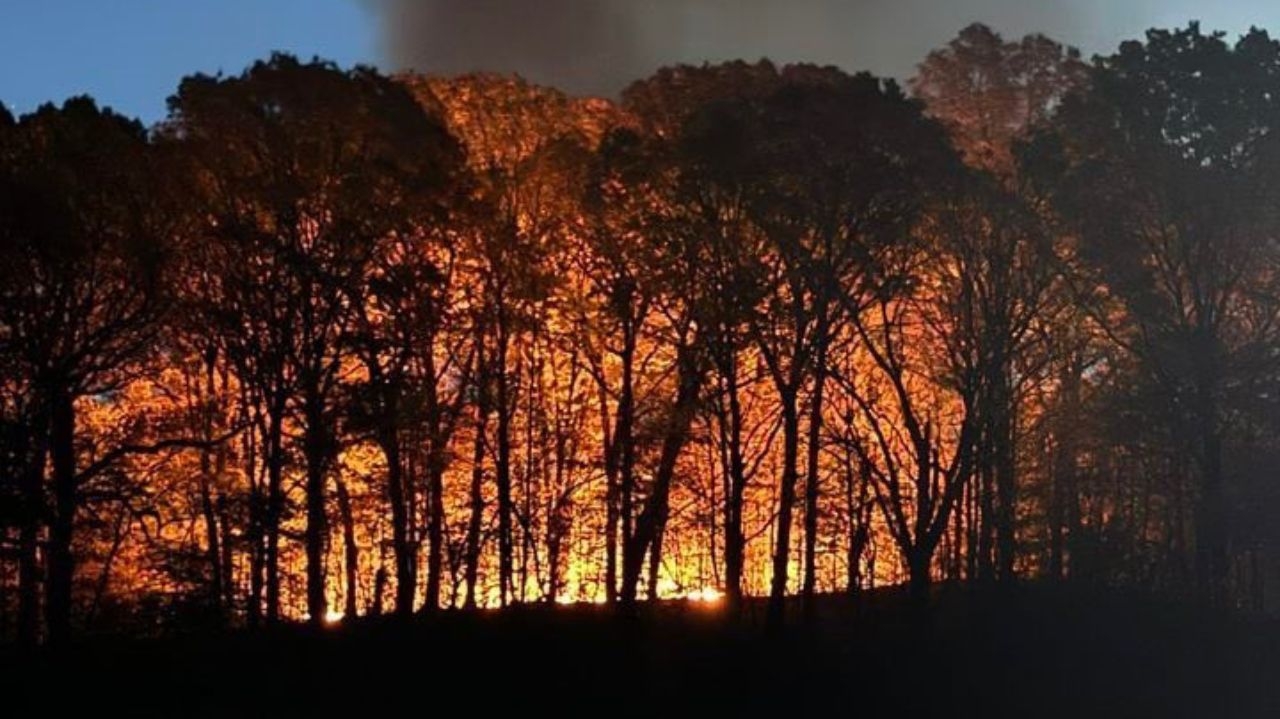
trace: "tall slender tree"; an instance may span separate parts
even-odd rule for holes
[[[66,640],[72,623],[75,564],[73,545],[77,515],[84,499],[81,488],[92,468],[78,456],[78,403],[85,397],[113,391],[149,350],[167,306],[164,278],[170,230],[177,226],[171,196],[159,182],[164,176],[140,124],[99,108],[88,98],[75,98],[58,108],[48,105],[25,117],[9,133],[2,178],[5,188],[0,218],[0,273],[0,348],[31,398],[23,420],[22,452],[27,458],[22,483],[27,517],[23,579],[23,633],[32,638],[36,619],[32,583],[38,577],[30,554],[36,517],[48,527],[44,613],[50,642]],[[46,451],[50,470],[47,506],[44,470]]]
[[[367,299],[351,291],[363,284],[380,247],[389,239],[418,230],[420,194],[445,184],[452,173],[452,141],[440,123],[427,116],[405,88],[365,68],[347,72],[322,62],[302,63],[286,55],[276,55],[233,78],[194,77],[185,80],[172,100],[167,133],[190,149],[204,178],[216,277],[211,274],[210,311],[267,405],[269,488],[269,582],[276,584],[278,527],[283,506],[284,424],[296,423],[301,433],[296,446],[304,462],[308,615],[314,624],[326,617],[325,560],[328,531],[327,487],[338,445],[339,389],[354,321],[353,304]],[[268,615],[277,612],[278,590],[268,590]]]

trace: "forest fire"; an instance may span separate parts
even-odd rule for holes
[[[686,598],[692,601],[708,605],[715,605],[720,604],[723,600],[723,593],[714,588],[703,588],[688,594]]]
[[[235,76],[190,76],[171,98],[169,116],[150,131],[83,98],[0,122],[0,421],[3,623],[6,638],[59,645],[77,630],[356,624],[359,619],[538,604],[622,607],[666,598],[732,617],[752,598],[768,598],[768,622],[779,627],[794,594],[808,615],[820,594],[858,597],[877,587],[905,584],[922,604],[936,582],[1009,585],[1021,577],[1132,587],[1264,610],[1277,565],[1265,474],[1278,452],[1280,260],[1273,207],[1280,45],[1258,30],[1233,45],[1198,28],[1156,34],[1092,65],[1043,35],[1012,42],[977,24],[925,59],[909,86],[827,67],[736,62],[667,68],[630,86],[618,100],[578,98],[507,75],[395,76],[276,55]],[[1223,63],[1224,94],[1187,80],[1186,65]]]

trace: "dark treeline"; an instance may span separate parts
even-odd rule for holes
[[[149,129],[79,97],[0,124],[0,631],[26,642],[61,641],[75,631],[269,623],[545,601],[631,604],[644,597],[769,598],[770,619],[781,620],[787,595],[850,592],[901,582],[922,600],[936,581],[1004,584],[1027,578],[1154,591],[1214,606],[1266,609],[1280,564],[1275,468],[1280,441],[1280,44],[1257,29],[1235,41],[1190,27],[1152,33],[1092,62],[1041,35],[1010,42],[977,25],[925,59],[908,86],[825,67],[742,62],[666,69],[627,88],[620,102],[584,100],[503,76],[392,77],[276,55],[233,77],[192,76],[179,85],[166,120]]]

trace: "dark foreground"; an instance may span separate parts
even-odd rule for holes
[[[148,641],[93,640],[61,653],[1,658],[5,716],[59,716],[74,708],[89,716],[433,716],[489,716],[505,710],[524,716],[651,716],[794,715],[803,709],[847,716],[1174,717],[1280,717],[1280,625],[1273,620],[1213,615],[1144,599],[1025,587],[1012,594],[943,593],[928,618],[921,618],[895,592],[877,594],[857,610],[845,598],[822,598],[814,622],[801,623],[799,604],[791,608],[795,621],[779,634],[762,630],[759,606],[748,606],[744,620],[730,623],[716,607],[668,603],[626,619],[599,608],[524,608],[501,613],[453,614],[403,625],[384,620],[312,633],[300,629]]]

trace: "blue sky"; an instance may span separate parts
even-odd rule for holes
[[[477,69],[520,72],[539,82],[557,83],[572,90],[610,92],[666,63],[769,56],[781,61],[812,60],[904,78],[929,50],[943,44],[968,22],[981,19],[1012,38],[1037,29],[1091,53],[1113,51],[1121,39],[1139,37],[1146,27],[1180,25],[1199,16],[1207,27],[1238,33],[1254,23],[1280,31],[1280,3],[1275,0],[825,0],[487,0],[480,22],[460,23],[455,10],[475,0],[0,0],[0,101],[19,114],[75,94],[89,93],[101,103],[150,123],[164,118],[166,100],[183,76],[196,72],[235,74],[276,49],[307,58],[317,55],[346,66],[359,63],[449,72]],[[580,3],[610,3],[626,10],[625,36],[637,43],[630,57],[584,62],[603,49],[585,41],[600,33],[585,26]],[[539,33],[538,24],[559,29],[564,41],[528,49],[526,39]],[[618,44],[609,39],[604,52]]]
[[[164,117],[166,98],[173,93],[182,77],[197,71],[238,73],[254,60],[277,50],[287,50],[305,58],[318,55],[344,65],[378,62],[378,23],[366,4],[353,0],[0,0],[0,100],[16,113],[27,112],[46,101],[87,93],[121,112],[153,122]]]

